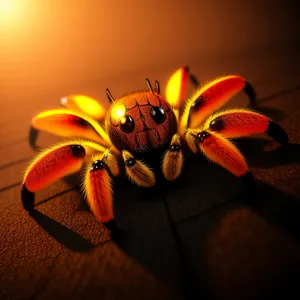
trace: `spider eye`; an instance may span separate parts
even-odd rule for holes
[[[134,121],[132,117],[128,115],[127,115],[123,117],[122,116],[120,123],[121,130],[126,133],[129,133],[133,131],[134,129]]]
[[[164,110],[160,107],[154,106],[151,109],[151,116],[154,121],[159,124],[163,123],[165,121],[166,117]]]

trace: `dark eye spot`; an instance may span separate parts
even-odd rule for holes
[[[211,122],[209,126],[209,129],[213,131],[218,132],[224,129],[225,125],[222,119],[219,119],[217,118]]]
[[[205,105],[205,100],[203,96],[201,96],[196,100],[194,100],[196,101],[192,104],[191,109],[196,112],[200,109]]]
[[[127,115],[123,117],[120,122],[120,126],[122,131],[126,133],[131,133],[134,129],[134,121],[132,117],[128,115]]]
[[[178,144],[173,144],[170,148],[170,152],[179,152],[181,149],[180,145]]]
[[[201,142],[205,139],[211,135],[207,132],[205,131],[202,132],[200,132],[197,134],[197,138],[198,142]]]
[[[92,172],[99,170],[101,170],[105,169],[106,165],[102,160],[97,160],[93,162],[90,170]]]
[[[126,160],[125,164],[129,167],[131,167],[135,165],[136,163],[136,161],[134,159],[130,158]]]
[[[151,109],[151,116],[154,121],[159,124],[163,123],[165,121],[166,117],[164,110],[160,107],[154,106]]]

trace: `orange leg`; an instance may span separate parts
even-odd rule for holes
[[[111,145],[110,139],[102,126],[96,121],[84,115],[77,113],[71,111],[66,109],[57,109],[55,110],[50,110],[42,112],[35,116],[32,120],[32,125],[31,130],[29,136],[29,142],[32,147],[36,148],[36,142],[39,130],[43,131],[60,136],[69,137],[81,137],[101,144],[107,146]]]
[[[86,169],[84,182],[83,189],[89,204],[92,211],[100,222],[107,223],[114,219],[113,206],[113,199],[112,182],[110,174],[116,177],[119,173],[119,168],[116,159],[109,150],[103,154],[94,156],[93,161]]]
[[[34,193],[39,190],[47,186],[60,178],[76,172],[80,170],[83,164],[85,157],[90,155],[95,151],[100,151],[104,152],[106,150],[102,146],[91,142],[87,142],[79,140],[73,140],[75,141],[61,143],[48,148],[35,157],[27,169],[24,176],[22,191],[22,200],[24,208],[28,210],[32,210],[34,206]]]
[[[179,123],[179,131],[182,136],[186,128],[196,128],[200,126],[206,118],[210,115],[216,110],[220,108],[230,99],[235,95],[242,90],[244,90],[250,99],[250,103],[254,103],[256,98],[255,93],[251,85],[243,78],[239,76],[226,76],[217,79],[205,85],[198,89],[188,102]]]
[[[127,175],[132,182],[139,186],[144,187],[151,187],[155,185],[155,177],[153,172],[145,163],[140,160],[135,159],[133,155],[128,151],[123,149],[122,154],[125,165],[125,170]]]
[[[167,83],[166,90],[166,98],[169,104],[176,110],[180,108],[180,106],[185,99],[188,81],[189,79],[193,85],[198,88],[199,87],[199,83],[197,79],[194,75],[189,72],[189,68],[186,66],[178,69],[172,74]]]
[[[288,143],[288,136],[282,127],[269,119],[265,116],[255,112],[249,110],[243,109],[229,109],[231,110],[226,110],[218,114],[214,115],[207,120],[204,126],[204,130],[208,130],[219,133],[223,136],[227,138],[237,138],[247,136],[254,134],[264,133],[264,132],[270,136],[283,145]]]
[[[22,201],[23,205],[26,210],[32,210],[34,206],[34,192],[45,187],[60,178],[80,170],[84,161],[85,151],[84,147],[79,144],[66,144],[51,148],[43,152],[39,155],[36,158],[30,165],[25,174],[23,182],[22,193]]]
[[[181,173],[183,165],[183,154],[182,152],[180,139],[179,135],[175,134],[172,139],[170,145],[169,149],[166,152],[163,158],[162,170],[165,178],[170,181],[173,181],[178,178]]]
[[[215,163],[221,166],[233,174],[239,177],[245,176],[249,171],[248,166],[243,155],[240,152],[232,143],[225,138],[220,135],[221,134],[205,131],[188,130],[186,138],[188,144],[192,151],[196,153],[200,151],[210,160]]]
[[[60,104],[64,107],[71,110],[85,115],[96,120],[101,120],[105,118],[105,115],[106,111],[102,105],[95,99],[92,98],[85,95],[69,95],[64,97],[60,100]]]

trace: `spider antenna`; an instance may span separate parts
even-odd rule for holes
[[[146,83],[151,93],[154,94],[151,84],[148,78],[146,78]]]
[[[115,100],[111,94],[110,90],[107,88],[106,91],[108,98],[109,102],[111,103],[115,103]]]
[[[159,81],[155,80],[156,91],[159,95],[160,93],[160,86]]]

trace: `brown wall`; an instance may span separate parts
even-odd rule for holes
[[[272,45],[276,47],[298,40],[299,30],[296,14],[298,10],[293,2],[283,1],[280,5],[273,1],[242,0],[216,1],[176,0],[170,1],[148,0],[119,1],[105,0],[29,0],[12,2],[21,3],[19,8],[9,14],[0,13],[0,65],[1,69],[0,86],[2,93],[10,91],[8,85],[4,83],[5,78],[14,78],[14,88],[20,89],[24,86],[69,85],[79,82],[98,81],[102,78],[114,76],[120,72],[140,69],[175,61],[184,61],[191,58],[204,57],[209,54],[216,55],[268,47]]]

